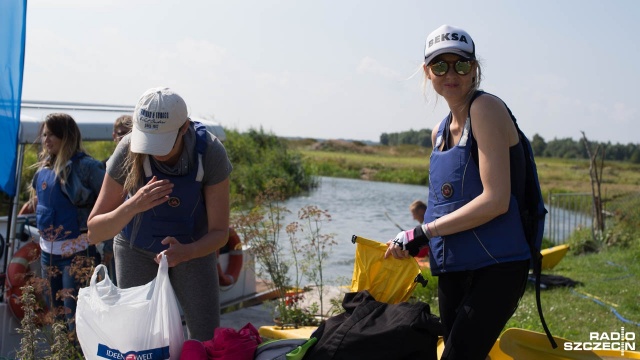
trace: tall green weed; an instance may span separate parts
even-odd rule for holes
[[[225,145],[229,157],[234,168],[230,176],[232,203],[243,203],[250,202],[265,190],[269,181],[273,179],[282,179],[282,192],[285,198],[311,189],[316,186],[316,182],[311,173],[311,168],[304,166],[300,155],[289,151],[284,143],[276,135],[265,133],[262,129],[258,130],[252,129],[245,133],[241,133],[235,130],[225,129],[227,137]]]

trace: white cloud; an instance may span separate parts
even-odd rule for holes
[[[372,74],[380,76],[387,79],[398,80],[402,79],[399,73],[396,71],[383,65],[378,61],[370,57],[366,56],[359,63],[356,68],[357,73],[362,74]]]
[[[176,44],[176,51],[180,54],[180,58],[185,59],[190,65],[205,66],[209,66],[213,67],[221,65],[228,57],[228,51],[224,48],[205,40],[190,38],[192,37],[188,37]]]
[[[275,91],[283,90],[284,88],[288,88],[291,82],[291,73],[285,72],[280,74],[276,74],[264,72],[255,74],[255,80],[257,87],[264,90]]]
[[[611,117],[615,122],[623,124],[631,124],[637,117],[638,112],[637,108],[631,107],[624,103],[619,102],[614,104],[613,105],[612,113]]]

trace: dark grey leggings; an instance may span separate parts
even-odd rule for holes
[[[212,340],[214,333],[214,329],[220,325],[219,287],[217,269],[217,258],[215,253],[206,256],[190,260],[169,269],[170,282],[175,292],[184,315],[188,333],[188,338],[201,341]],[[156,254],[134,247],[130,247],[129,243],[116,236],[114,243],[114,254],[118,287],[125,288],[143,285],[153,280],[157,276],[158,266],[154,260]]]
[[[439,275],[438,283],[439,306],[441,319],[444,326],[445,349],[442,358],[449,360],[460,359],[471,360],[475,359],[484,360],[502,331],[504,326],[515,311],[526,286],[527,277],[529,266],[529,260],[524,260],[493,265],[472,271],[454,272]]]

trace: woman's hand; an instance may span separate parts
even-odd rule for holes
[[[167,180],[157,180],[156,176],[153,176],[149,182],[145,186],[141,187],[129,201],[131,201],[132,206],[135,210],[135,213],[143,212],[148,210],[169,200],[169,195],[172,191],[174,184]]]
[[[408,241],[407,235],[407,231],[401,231],[396,237],[396,238],[387,242],[388,247],[385,253],[384,257],[385,259],[392,255],[395,259],[402,259],[410,257],[409,251],[405,250],[405,246]]]
[[[158,254],[155,259],[156,263],[160,263],[163,254],[166,255],[167,261],[169,267],[173,267],[183,262],[190,260],[191,258],[189,251],[188,246],[181,244],[176,238],[172,237],[166,237],[160,242],[164,245],[169,245],[169,248]]]

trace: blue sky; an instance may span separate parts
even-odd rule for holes
[[[414,74],[421,66],[426,35],[444,23],[461,27],[471,34],[484,69],[482,88],[505,99],[529,138],[537,133],[548,141],[557,138],[579,139],[583,130],[589,139],[617,143],[639,143],[640,102],[638,98],[640,46],[638,42],[640,1],[543,0],[535,1],[367,1],[345,0],[304,1],[132,0],[28,0],[27,39],[23,93],[24,100],[48,100],[133,105],[147,88],[162,85],[171,87],[184,97],[193,115],[215,119],[226,127],[241,131],[260,127],[277,135],[322,138],[340,138],[378,141],[381,133],[431,128],[447,114],[446,103],[432,91],[423,91],[421,73]]]

